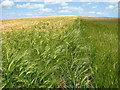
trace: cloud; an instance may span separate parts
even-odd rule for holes
[[[96,14],[101,15],[105,14],[102,12],[96,12]]]
[[[19,8],[24,8],[33,9],[44,8],[44,4],[35,4],[27,3],[25,4],[21,4],[23,5],[17,4],[16,7]]]
[[[74,1],[72,0],[45,0],[43,1],[47,4],[58,4],[68,2]]]
[[[40,11],[45,12],[50,12],[54,11],[50,8],[42,8],[44,9],[40,9]]]
[[[97,12],[92,11],[90,12],[87,13],[95,14]]]
[[[63,13],[61,12],[66,13],[71,13],[69,12],[75,13],[82,14],[84,10],[82,7],[75,7],[69,6],[66,6],[58,8],[61,10],[59,12]]]
[[[69,3],[65,3],[65,2],[60,5],[65,6],[69,5],[67,4]]]
[[[71,11],[67,10],[60,10],[59,13],[71,13]]]
[[[64,9],[77,11],[83,11],[83,8],[81,7],[76,7],[68,6],[64,6],[66,7],[62,7],[59,9]]]
[[[40,0],[38,0],[30,0],[30,2],[36,2]]]
[[[47,4],[57,4],[64,3],[66,1],[58,0],[44,0],[44,3]]]
[[[65,6],[69,4],[65,2],[70,2],[74,0],[44,0],[44,3],[47,4],[62,4],[60,5]]]
[[[107,9],[112,9],[116,6],[110,5],[107,7],[105,8]]]
[[[88,3],[88,5],[89,5],[93,3]]]
[[[32,4],[27,8],[31,9],[42,8],[45,6],[42,4]]]
[[[30,16],[34,15],[30,13],[24,15]]]
[[[96,12],[92,11],[87,13],[94,14],[103,15],[105,13],[101,12]]]
[[[97,8],[97,6],[93,6],[92,8]]]
[[[53,9],[49,8],[43,8],[38,10],[37,11],[39,15],[46,15],[44,16],[48,15],[46,16],[50,15],[53,15],[55,13]]]
[[[90,2],[88,3],[81,5],[83,6],[87,6],[93,4]],[[83,2],[83,1],[82,0],[82,2]]]
[[[1,1],[0,8],[2,6],[4,8],[9,8],[13,6],[14,4],[14,2],[13,1],[5,0],[2,2]]]
[[[106,2],[109,4],[118,4],[118,2]]]
[[[18,8],[26,8],[30,6],[30,3],[26,3],[26,4],[19,5],[18,3],[16,6]]]
[[[61,2],[59,1],[64,2],[62,1],[67,2],[72,2],[70,1],[77,2],[110,2],[110,3],[114,2],[112,3],[120,1],[118,0],[14,0],[12,1],[19,2],[59,2],[57,1]]]

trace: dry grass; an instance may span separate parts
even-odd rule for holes
[[[3,32],[4,31],[8,31],[19,30],[23,28],[25,29],[29,29],[33,26],[39,24],[37,23],[42,23],[41,26],[42,28],[43,23],[48,23],[50,24],[46,26],[48,27],[45,26],[45,28],[49,28],[48,29],[52,26],[54,27],[55,25],[56,29],[62,28],[62,27],[67,25],[72,22],[78,17],[76,16],[68,16],[70,17],[66,16],[49,16],[47,17],[40,17],[26,18],[14,19],[10,19],[2,20],[2,28],[1,26]]]

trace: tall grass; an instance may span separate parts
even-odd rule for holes
[[[99,18],[95,20],[94,19],[88,20],[83,20],[84,27],[85,31],[84,32],[86,36],[86,45],[87,43],[90,47],[90,58],[92,68],[94,72],[92,76],[92,79],[95,87],[98,88],[118,88],[119,84],[118,86],[118,22],[116,18],[111,19],[107,18],[105,19],[99,20]]]
[[[92,88],[96,87],[107,88],[118,87],[117,76],[117,54],[116,56],[117,50],[117,42],[116,31],[114,31],[115,28],[109,26],[105,28],[105,27],[100,28],[97,21],[95,22],[82,20],[79,18],[72,23],[72,21],[69,25],[65,26],[59,30],[59,28],[46,28],[47,23],[44,23],[44,25],[40,23],[31,27],[28,31],[25,27],[23,30],[17,31],[5,32],[2,36],[2,88],[18,88],[22,87],[29,88]],[[96,31],[101,28],[101,31]],[[109,27],[113,29],[114,30],[110,30]],[[101,36],[97,37],[97,35],[98,34]],[[103,25],[106,26],[107,24]],[[88,78],[91,77],[91,79]],[[89,29],[90,31],[87,30]],[[111,44],[110,42],[111,39]]]
[[[2,76],[3,78],[3,87],[13,88],[14,87],[28,87],[37,88],[35,87],[43,88],[64,87],[69,87],[73,88],[78,87],[84,87],[85,85],[85,79],[89,76],[83,75],[86,73],[84,73],[89,67],[89,59],[87,55],[87,50],[88,50],[87,46],[84,45],[84,39],[82,36],[82,29],[80,26],[81,23],[78,19],[75,24],[71,24],[66,32],[63,32],[59,30],[55,32],[56,31],[37,31],[33,29],[39,29],[39,24],[32,28],[32,30],[26,31],[19,31],[8,32],[4,34],[3,35],[3,48],[3,64],[2,68],[3,72]],[[78,79],[77,81],[76,83],[76,79]]]

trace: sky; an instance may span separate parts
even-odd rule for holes
[[[19,18],[32,17],[49,16],[56,16],[67,15],[84,16],[101,17],[118,17],[118,1],[116,0],[109,0],[109,2],[108,2],[105,0],[104,1],[102,0],[98,2],[96,1],[98,0],[91,0],[91,3],[90,0],[38,0],[23,0],[25,1],[17,0],[0,0],[0,9],[1,15],[0,19],[8,19]]]

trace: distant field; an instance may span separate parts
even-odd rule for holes
[[[22,87],[29,88],[118,88],[118,22],[117,18],[93,17],[89,17],[67,16],[63,16],[61,17],[50,17],[28,18],[2,20],[2,78],[2,88],[18,88]]]
[[[14,31],[18,30],[22,30],[22,28],[25,28],[27,30],[31,29],[32,26],[37,25],[39,24],[39,26],[40,24],[42,29],[42,26],[48,23],[49,25],[46,27],[44,28],[52,29],[52,26],[57,29],[62,28],[63,24],[64,26],[74,21],[77,17],[78,16],[66,16],[58,17],[60,16],[57,17],[40,17],[36,18],[38,17],[34,18],[27,18],[13,19],[8,19],[2,20],[2,31],[13,31],[14,29]],[[65,18],[67,19],[64,19]]]

